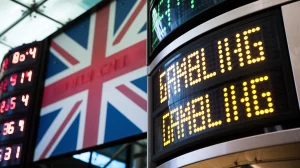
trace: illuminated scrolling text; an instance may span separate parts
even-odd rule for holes
[[[179,93],[184,89],[198,84],[204,81],[225,73],[242,67],[260,62],[266,60],[263,43],[261,39],[257,40],[250,40],[251,36],[256,35],[261,32],[261,27],[256,27],[243,31],[240,33],[235,34],[234,39],[224,38],[224,39],[215,41],[215,44],[210,45],[217,45],[217,49],[216,53],[211,53],[207,52],[205,47],[200,48],[186,56],[182,57],[169,66],[163,71],[159,75],[159,79],[160,99],[160,103],[164,102],[172,97],[172,94],[175,95]],[[209,60],[215,60],[209,57],[217,57],[218,62],[211,63]],[[236,62],[233,61],[233,58],[239,60]],[[217,67],[211,66],[213,64],[217,64]],[[206,48],[212,48],[211,46]],[[206,55],[211,54],[208,56]]]
[[[162,130],[163,146],[165,147],[172,143],[174,143],[179,140],[213,128],[221,127],[223,125],[229,125],[235,122],[248,120],[252,118],[264,115],[269,115],[274,113],[275,109],[273,101],[273,91],[271,84],[270,77],[266,75],[238,82],[233,84],[218,88],[213,91],[208,91],[200,94],[189,99],[185,99],[178,104],[171,106],[169,111],[165,112],[160,116],[158,121],[162,123]],[[216,94],[223,94],[220,97],[216,98]]]

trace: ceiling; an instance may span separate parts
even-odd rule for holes
[[[19,46],[25,43],[42,40],[66,24],[79,16],[89,9],[94,6],[102,0],[0,0],[0,5],[0,62],[5,54],[12,48]]]

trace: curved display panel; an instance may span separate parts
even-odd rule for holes
[[[18,68],[18,67],[34,63],[36,61],[37,57],[38,50],[36,46],[34,47],[32,47],[21,50],[20,51],[18,50],[10,54],[4,58],[3,62],[2,63],[1,69],[1,73],[4,73],[6,70],[11,69]]]
[[[36,95],[40,90],[38,85],[41,80],[37,72],[39,72],[39,67],[41,66],[42,42],[36,42],[31,44],[27,44],[14,49],[7,54],[4,58],[1,65],[0,84],[0,167],[13,166],[21,165],[26,163],[28,158],[32,159],[30,155],[30,149],[32,134],[34,132],[36,120],[33,118],[36,117],[35,113],[37,104]]]
[[[276,19],[271,16],[268,18],[263,18],[260,20],[254,20],[251,22],[246,22],[240,23],[240,26],[234,26],[228,27],[224,30],[216,32],[211,35],[201,38],[184,49],[172,56],[174,58],[169,61],[154,74],[154,88],[158,91],[154,91],[153,100],[154,109],[164,104],[171,104],[192,93],[207,86],[203,83],[214,81],[221,77],[247,69],[260,64],[278,60],[281,58],[277,27]]]
[[[17,96],[13,96],[6,98],[2,98],[4,99],[0,100],[0,115],[2,118],[6,116],[12,115],[17,113],[24,112],[28,111],[30,100],[31,95],[26,93],[25,94],[15,95]]]
[[[0,141],[8,140],[24,136],[26,121],[24,118],[22,118],[20,119],[8,120],[1,123],[0,124],[0,133],[1,131]]]
[[[174,30],[179,26],[194,16],[205,11],[206,10],[215,6],[222,2],[227,0],[203,0],[199,1],[195,0],[171,0],[173,1],[167,0],[158,0],[154,6],[151,11],[152,24],[151,35],[151,49],[154,49],[158,45],[161,40],[167,36],[170,32]]]
[[[0,83],[0,94],[2,95],[8,92],[11,92],[21,90],[25,88],[27,88],[33,85],[32,79],[33,77],[33,70],[29,69],[29,70],[22,71],[20,72],[14,73],[3,78],[2,79]]]
[[[236,138],[246,136],[245,132],[260,132],[266,127],[285,123],[299,117],[299,112],[288,52],[284,32],[280,10],[271,10],[226,26],[221,29],[213,31],[206,35],[198,38],[172,55],[154,71],[150,78],[152,82],[152,113],[153,159],[156,160],[180,150],[184,150],[194,144],[203,145],[211,141],[220,142]]]
[[[289,112],[289,100],[286,92],[283,73],[280,69],[277,69],[258,74],[250,75],[246,78],[240,79],[233,82],[226,83],[225,85],[214,87],[211,89],[195,93],[169,106],[168,110],[163,110],[154,120],[155,129],[154,127],[155,136],[157,139],[154,151],[159,152],[168,147],[195,136],[202,135],[208,132],[214,132],[227,127],[235,126],[238,124],[248,124],[252,121],[269,118]]]

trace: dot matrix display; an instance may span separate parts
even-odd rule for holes
[[[33,72],[30,68],[30,70],[27,70],[16,73],[14,73],[3,78],[0,83],[0,94],[2,95],[8,92],[19,90],[24,88],[25,87],[30,87],[32,84],[32,80]]]
[[[290,107],[289,95],[287,92],[287,78],[284,70],[288,63],[282,63],[289,58],[282,59],[284,55],[280,45],[285,45],[284,41],[280,40],[281,24],[276,14],[269,14],[258,17],[250,18],[234,24],[232,24],[201,37],[187,45],[172,55],[153,72],[152,76],[152,118],[154,146],[154,154],[159,155],[165,149],[169,149],[176,145],[184,144],[185,140],[192,138],[199,139],[212,135],[218,136],[223,130],[247,128],[251,129],[253,123],[263,124],[267,121],[279,121],[280,116],[289,116],[291,112]]]
[[[238,33],[230,39],[226,37],[223,39],[216,42],[218,46],[215,47],[211,44],[203,44],[210,49],[208,53],[205,48],[201,48],[187,55],[182,57],[175,62],[171,65],[165,71],[160,74],[160,102],[162,103],[167,99],[167,95],[170,99],[178,93],[179,94],[183,88],[187,88],[195,86],[197,84],[223,74],[232,70],[249,66],[253,64],[265,61],[266,57],[265,56],[263,43],[261,37],[260,27],[259,26],[242,31],[244,35],[242,41],[240,37],[240,33]],[[215,53],[210,53],[215,51],[211,48],[217,48]],[[213,56],[217,57],[219,58],[213,58]],[[164,81],[168,81],[165,84]]]
[[[235,124],[249,121],[280,113],[286,112],[288,109],[288,103],[280,101],[288,99],[284,89],[285,87],[283,75],[279,68],[276,70],[271,72],[267,72],[230,83],[211,89],[206,90],[195,93],[169,106],[167,110],[163,110],[154,120],[155,130],[155,136],[158,139],[156,147],[156,151],[160,151],[164,148],[188,138],[207,132],[226,127]]]
[[[30,94],[26,93],[24,94],[22,94],[14,96],[4,98],[0,100],[0,117],[2,117],[15,114],[18,113],[25,112],[28,110],[30,101]]]
[[[6,140],[15,138],[20,137],[22,137],[24,135],[26,120],[22,118],[23,119],[20,119],[8,120],[0,124],[0,131],[1,133],[0,140]]]
[[[220,3],[226,1],[224,0],[169,0],[158,0],[155,5],[152,9],[151,11],[152,21],[152,29],[151,38],[152,44],[151,48],[154,49],[159,43],[162,39],[166,37],[169,33],[188,20],[194,16]]]
[[[159,69],[159,73],[156,74],[157,78],[155,83],[156,88],[159,88],[159,92],[154,92],[154,106],[157,107],[166,101],[169,104],[188,94],[189,90],[194,90],[200,87],[202,83],[210,81],[222,76],[225,76],[230,73],[249,68],[255,65],[274,60],[280,59],[278,53],[280,53],[278,43],[276,43],[279,37],[272,35],[277,33],[275,27],[276,25],[272,19],[263,19],[263,20],[255,22],[239,27],[239,30],[233,29],[211,35],[204,37],[188,46],[188,49],[176,54],[175,59],[167,63],[164,67]],[[266,55],[268,52],[268,58]]]

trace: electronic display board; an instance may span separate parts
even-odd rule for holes
[[[153,71],[151,76],[152,88],[152,112],[153,159],[157,158],[166,153],[171,152],[190,143],[203,143],[216,137],[240,134],[244,131],[256,128],[262,129],[269,124],[279,123],[287,119],[292,119],[299,116],[299,112],[290,64],[280,10],[272,10],[231,24],[202,36],[178,50]]]
[[[0,141],[9,140],[15,138],[24,136],[24,131],[26,120],[24,119],[13,119],[15,120],[10,120],[0,123]]]
[[[2,117],[3,118],[5,116],[12,115],[14,114],[28,111],[30,100],[30,94],[26,93],[24,94],[22,94],[5,98],[0,100],[0,117]]]
[[[38,87],[39,78],[38,74],[41,61],[42,42],[36,42],[31,44],[27,44],[11,50],[4,58],[1,65],[0,80],[0,167],[13,166],[24,163],[27,156],[28,151],[33,149],[28,149],[28,145],[33,142],[29,140],[33,131],[35,121],[33,117],[38,115],[34,115],[36,103],[35,96],[39,90]]]
[[[29,69],[30,70],[27,70],[11,74],[3,78],[2,79],[0,83],[0,94],[5,94],[5,93],[14,91],[19,90],[32,86],[33,82],[32,83],[33,70]]]
[[[38,50],[36,46],[28,48],[24,49],[26,50],[16,51],[14,52],[5,57],[2,63],[1,69],[1,73],[3,73],[7,70],[9,69],[13,69],[16,67],[18,67],[31,64],[35,62],[37,62],[36,61]]]
[[[3,168],[4,167],[12,165],[16,165],[20,163],[20,161],[22,150],[22,144],[15,144],[17,145],[12,145],[0,146],[0,164]]]
[[[185,22],[194,16],[203,12],[227,0],[203,0],[199,1],[195,0],[158,0],[153,7],[151,11],[151,21],[152,25],[151,34],[151,49],[154,49],[159,43],[161,41],[172,31]]]

